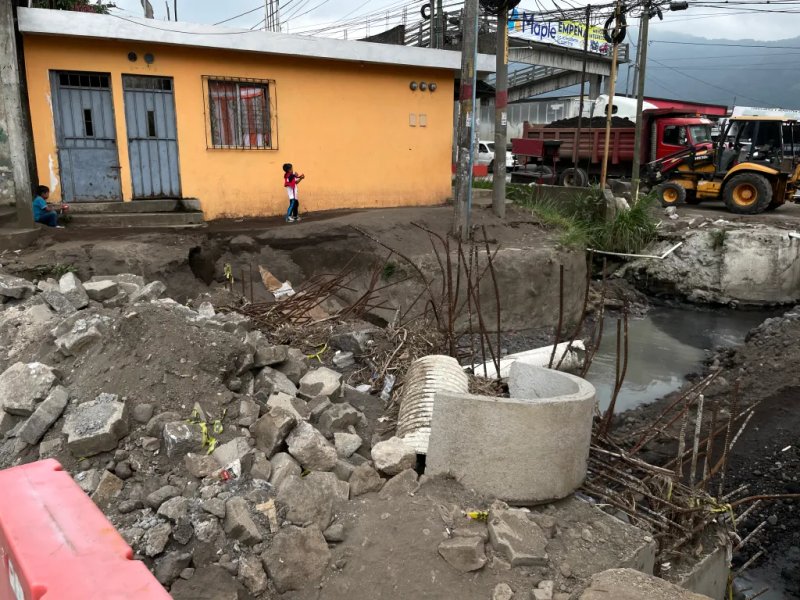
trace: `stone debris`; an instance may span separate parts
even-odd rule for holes
[[[67,297],[56,289],[46,291],[41,295],[44,300],[58,315],[67,316],[77,313],[77,310]]]
[[[317,427],[322,434],[328,438],[333,438],[336,431],[341,432],[346,431],[349,427],[353,427],[360,423],[364,417],[362,413],[354,408],[348,402],[334,404],[321,414],[317,423]]]
[[[322,434],[311,425],[306,422],[300,422],[287,437],[288,452],[304,467],[310,470],[331,471],[337,462],[337,455],[334,446],[329,443]]]
[[[150,283],[130,294],[130,303],[134,304],[138,302],[151,302],[156,300],[162,296],[166,290],[166,287],[164,283],[159,281],[154,281]]]
[[[266,410],[269,411],[276,408],[282,409],[292,415],[296,421],[306,420],[308,416],[309,412],[306,402],[301,399],[282,392],[276,392],[268,396],[266,403]],[[257,396],[261,396],[260,392]]]
[[[264,367],[257,375],[254,382],[255,391],[258,393],[263,393],[269,396],[277,392],[281,392],[291,397],[296,396],[298,391],[294,383],[285,375],[282,372],[270,367]]]
[[[258,528],[251,517],[247,501],[243,498],[237,496],[232,498],[226,502],[226,513],[223,526],[226,534],[238,540],[246,545],[253,545],[262,541],[262,537]]]
[[[38,405],[32,414],[25,422],[17,432],[17,436],[29,445],[37,444],[45,434],[60,417],[67,405],[69,400],[69,394],[66,388],[59,386],[55,386],[50,392],[46,399]]]
[[[270,547],[262,556],[266,569],[277,590],[282,593],[292,590],[299,590],[307,586],[312,586],[318,583],[324,573],[330,559],[330,551],[322,533],[316,525],[303,528],[289,526],[280,530],[275,536]]]
[[[279,506],[283,506],[286,511],[286,519],[295,525],[304,526],[314,522],[322,531],[329,526],[332,521],[335,499],[332,488],[319,481],[311,480],[307,477],[290,476],[283,483],[280,488],[276,499]]]
[[[293,384],[298,385],[301,379],[309,371],[308,359],[302,351],[294,348],[289,348],[286,361],[274,368],[286,376]]]
[[[59,281],[59,292],[68,299],[71,304],[77,309],[85,308],[89,303],[89,298],[79,278],[73,272],[68,272],[61,277]]]
[[[359,435],[350,433],[336,432],[334,435],[334,443],[338,458],[348,458],[360,448],[363,442],[363,441]]]
[[[71,356],[76,354],[93,343],[103,338],[102,321],[96,319],[92,320],[85,319],[81,319],[75,322],[75,323],[70,331],[56,339],[56,347],[66,356]]]
[[[103,280],[99,281],[90,281],[82,285],[90,300],[101,302],[112,299],[119,294],[119,284],[110,280]]]
[[[167,586],[171,585],[180,575],[183,570],[191,563],[192,556],[189,552],[173,551],[165,555],[159,562],[155,572],[156,578],[162,585]]]
[[[129,429],[126,403],[118,400],[118,396],[111,394],[100,394],[96,399],[73,407],[67,414],[63,432],[68,435],[67,446],[74,456],[85,457],[115,449],[119,440],[128,433]]]
[[[377,471],[367,464],[354,468],[348,480],[350,485],[350,494],[355,497],[371,492],[376,492],[380,491],[384,484],[384,480],[380,476]]]
[[[35,293],[36,287],[30,282],[24,279],[1,273],[0,274],[0,299],[6,298],[19,299],[27,298]]]
[[[260,557],[249,555],[241,558],[239,562],[238,577],[244,584],[250,593],[256,595],[260,594],[266,590],[268,586],[268,579]]]
[[[490,540],[495,551],[502,555],[513,567],[520,566],[545,566],[549,563],[546,548],[548,541],[541,529],[537,524],[528,519],[526,513],[519,510],[510,509],[506,510],[491,510],[488,519],[488,527]]]
[[[125,482],[109,471],[103,471],[99,481],[95,489],[91,495],[91,498],[100,509],[106,509],[110,504],[119,494],[123,488]]]
[[[306,373],[300,380],[299,385],[299,393],[308,398],[323,396],[331,397],[338,391],[341,384],[341,374],[333,370],[326,367],[320,367]]]
[[[170,589],[170,594],[174,600],[197,600],[203,598],[218,600],[238,600],[239,596],[236,580],[230,573],[220,566],[211,565],[196,570],[191,578],[187,580],[179,578]]]
[[[181,421],[177,421],[164,424],[162,436],[167,454],[170,458],[184,455],[193,452],[201,452],[203,445],[203,437],[202,432],[198,426]]]
[[[484,541],[479,537],[454,537],[440,543],[438,549],[439,554],[452,566],[456,569],[464,573],[481,569],[487,561],[484,549]]]
[[[416,465],[416,454],[414,450],[401,439],[397,437],[393,437],[388,440],[377,443],[372,447],[371,456],[376,468],[383,473],[390,476],[395,475],[406,469],[413,469]]]
[[[12,365],[0,375],[0,407],[7,413],[14,415],[28,417],[35,411],[37,403],[45,398],[56,381],[56,375],[52,368],[41,363],[26,363],[17,362]]]
[[[534,590],[532,590],[532,600],[553,600],[554,590],[554,581],[550,580],[545,580],[540,582]]]
[[[379,496],[381,499],[385,500],[402,496],[411,495],[419,488],[418,477],[417,473],[412,469],[407,469],[388,480],[380,491]]]
[[[270,462],[272,466],[272,471],[269,482],[275,489],[280,490],[285,480],[292,476],[298,476],[302,473],[302,469],[296,460],[292,456],[287,453],[279,453],[270,458]]]
[[[510,600],[514,597],[514,593],[512,589],[507,583],[501,583],[497,584],[493,591],[492,600]]]
[[[284,442],[286,438],[294,427],[298,420],[297,416],[280,407],[272,407],[267,414],[259,418],[251,428],[251,432],[255,440],[256,447],[266,453],[267,457],[271,458],[281,446]]]
[[[345,541],[346,538],[345,533],[345,526],[341,523],[334,523],[326,529],[323,533],[326,541],[330,543],[339,543]]]

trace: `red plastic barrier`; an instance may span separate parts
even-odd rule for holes
[[[51,459],[0,471],[0,600],[169,600],[170,596],[141,562],[133,560],[133,552],[104,515],[55,460]]]

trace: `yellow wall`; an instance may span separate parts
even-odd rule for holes
[[[301,212],[332,209],[431,204],[441,203],[450,196],[453,107],[453,73],[443,70],[353,63],[159,45],[28,35],[24,45],[36,159],[41,182],[52,187],[52,199],[60,199],[59,173],[50,92],[49,70],[93,71],[111,73],[123,197],[130,201],[132,189],[122,92],[122,74],[142,74],[174,77],[182,196],[200,199],[207,219],[237,216],[283,215],[289,202],[282,181],[282,163],[290,162],[308,177],[299,187]],[[245,150],[207,149],[203,76],[237,77],[276,80],[278,150]],[[437,82],[439,88],[434,93],[409,90],[411,80]],[[409,113],[427,114],[427,127],[409,126]],[[141,58],[148,51],[156,56],[154,64],[147,66]],[[140,58],[134,64],[126,57],[133,50]]]

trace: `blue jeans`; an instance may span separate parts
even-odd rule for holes
[[[37,222],[44,224],[50,227],[56,227],[58,223],[58,215],[54,212],[47,211],[43,213],[37,220]]]
[[[290,201],[286,216],[288,218],[297,218],[298,216],[299,201],[296,199],[290,199]]]

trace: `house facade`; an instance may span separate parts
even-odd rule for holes
[[[283,183],[282,164],[289,163],[307,176],[299,188],[303,210],[440,204],[450,196],[454,80],[460,66],[460,54],[453,52],[121,17],[39,9],[19,9],[19,23],[23,44],[35,153],[40,182],[51,187],[51,199],[73,202],[181,198],[198,199],[206,219],[283,214],[288,202]],[[479,56],[479,71],[493,70],[493,57]]]

